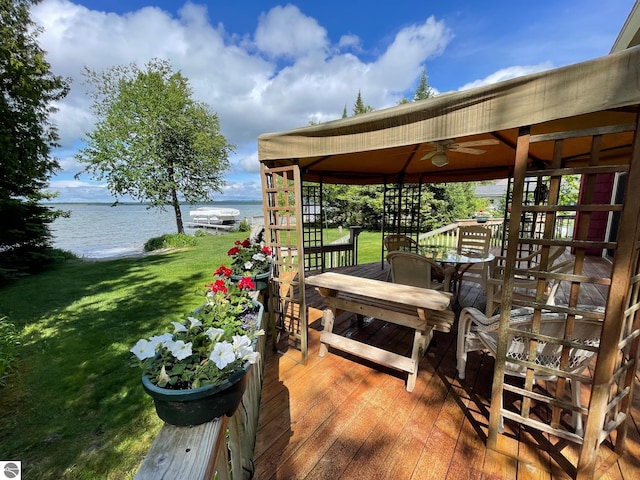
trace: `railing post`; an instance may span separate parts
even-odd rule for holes
[[[358,263],[357,255],[358,249],[358,236],[362,230],[362,226],[349,226],[350,234],[350,242],[352,246],[352,265],[357,265]]]

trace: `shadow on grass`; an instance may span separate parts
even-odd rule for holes
[[[215,267],[205,264],[199,256],[177,252],[169,254],[98,262],[80,262],[47,272],[0,291],[0,314],[7,315],[23,332],[18,370],[0,396],[0,437],[4,439],[0,448],[0,460],[22,460],[25,478],[124,478],[132,476],[161,425],[155,414],[151,399],[143,393],[140,383],[140,370],[131,367],[133,358],[129,350],[139,338],[169,330],[170,321],[179,319],[203,302],[203,287]]]

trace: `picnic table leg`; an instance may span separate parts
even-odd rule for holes
[[[324,332],[332,333],[335,317],[333,310],[329,308],[325,308],[323,312],[323,316],[322,318],[324,326]],[[321,343],[319,350],[319,356],[324,357],[328,352],[328,347],[326,343]]]
[[[412,392],[415,387],[418,373],[419,362],[425,351],[433,335],[432,329],[429,328],[425,331],[415,330],[411,359],[413,364],[413,371],[408,375],[406,388],[408,392]]]

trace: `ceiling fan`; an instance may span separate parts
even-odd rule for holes
[[[445,151],[453,151],[470,154],[477,155],[485,153],[487,150],[478,149],[473,147],[491,145],[495,145],[499,143],[499,141],[495,139],[485,139],[483,140],[479,140],[456,143],[455,140],[443,140],[430,143],[435,149],[423,156],[420,160],[426,160],[431,159],[433,165],[439,167],[447,165],[449,161]]]

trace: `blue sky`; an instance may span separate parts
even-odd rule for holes
[[[152,58],[166,58],[189,79],[196,98],[210,105],[219,115],[222,132],[236,147],[224,192],[213,199],[228,201],[261,198],[257,146],[258,135],[340,118],[345,107],[350,115],[359,90],[365,103],[377,109],[393,106],[404,96],[411,98],[424,67],[431,87],[440,93],[466,89],[587,60],[608,54],[633,5],[633,0],[541,0],[537,2],[487,1],[411,1],[375,2],[359,0],[298,1],[293,3],[262,1],[219,1],[65,0],[44,0],[32,9],[32,19],[45,29],[38,39],[55,74],[72,78],[71,92],[58,106],[59,112],[52,117],[61,134],[61,147],[53,152],[63,168],[51,180],[50,189],[59,193],[58,202],[113,201],[103,184],[86,175],[73,179],[81,167],[73,157],[94,124],[90,109],[91,101],[81,76],[84,66],[99,72],[115,65],[135,63],[142,66]]]

